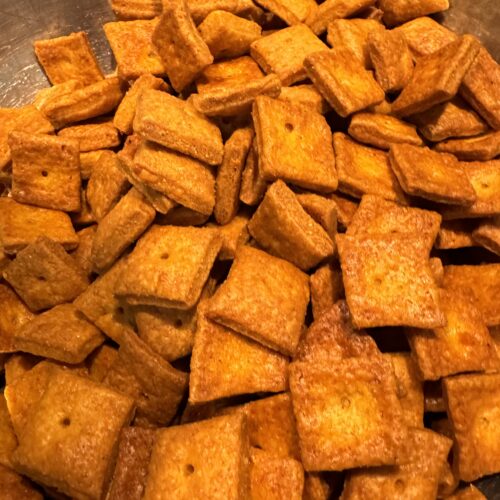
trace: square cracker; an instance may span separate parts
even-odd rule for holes
[[[211,122],[194,108],[191,103],[157,90],[145,90],[141,95],[138,101],[134,123],[134,131],[145,139],[156,142],[166,147],[187,155],[211,165],[217,165],[222,162],[223,154],[223,145],[220,131],[216,125]]]
[[[110,22],[103,25],[104,32],[117,62],[117,67],[118,75],[124,79],[136,79],[142,75],[149,74],[157,76],[162,76],[166,73],[164,65],[159,55],[152,42],[153,33],[158,23],[157,19],[151,20],[141,20]]]
[[[352,116],[348,131],[350,136],[357,141],[385,150],[389,150],[392,144],[406,143],[418,146],[422,145],[423,143],[414,126],[392,116],[382,114],[361,112]]]
[[[307,76],[303,65],[305,59],[309,54],[327,49],[327,47],[306,25],[298,24],[297,25],[283,29],[262,38],[252,43],[250,52],[253,57],[266,73],[275,73],[280,79],[283,86],[288,86],[301,80],[305,80]]]
[[[500,213],[500,198],[498,195],[500,188],[500,160],[492,160],[485,162],[472,162],[462,163],[464,170],[472,185],[476,194],[476,200],[471,206],[455,207],[446,207],[441,210],[444,219],[455,219],[485,217],[495,215]]]
[[[177,92],[181,92],[188,85],[208,66],[214,61],[209,48],[198,31],[194,23],[186,0],[163,0],[163,12],[153,34],[153,43],[161,58],[172,86]]]
[[[78,141],[80,152],[92,151],[102,149],[113,148],[120,145],[120,136],[118,131],[110,120],[100,120],[92,123],[67,127],[58,132],[58,137],[69,139],[74,139]]]
[[[194,404],[203,403],[222,398],[245,394],[279,392],[287,389],[287,377],[288,361],[286,357],[269,349],[254,341],[235,333],[223,326],[206,319],[202,313],[198,318],[195,339],[190,364],[189,403]]]
[[[500,155],[500,131],[493,131],[474,137],[451,139],[438,143],[435,147],[436,151],[451,153],[461,160],[468,161],[488,161]]]
[[[239,250],[226,280],[219,288],[208,304],[206,313],[209,318],[287,355],[291,355],[295,352],[301,333],[309,298],[308,276],[288,262],[251,247],[244,246]]]
[[[315,113],[300,105],[260,96],[255,100],[252,114],[256,135],[256,142],[259,160],[258,169],[263,178],[270,182],[279,179],[307,189],[322,192],[333,192],[337,186],[337,180],[330,128],[322,115]],[[301,147],[297,148],[298,143]]]
[[[497,217],[491,220],[488,220],[480,224],[472,233],[473,240],[497,255],[500,255],[500,217]]]
[[[307,74],[320,92],[332,107],[340,116],[345,117],[353,113],[377,104],[383,101],[385,97],[384,91],[375,80],[371,72],[365,69],[361,61],[354,57],[348,49],[341,46],[333,49],[315,52],[307,56],[304,61],[304,67]]]
[[[258,0],[257,3],[266,10],[271,12],[289,25],[293,25],[305,22],[305,20],[315,12],[318,6],[315,0]]]
[[[500,264],[484,264],[477,265],[445,266],[444,282],[444,286],[449,289],[455,288],[470,291],[476,300],[476,304],[481,314],[483,320],[487,326],[494,326],[500,324],[500,306],[498,300],[500,289]]]
[[[47,486],[56,488],[60,492],[71,496],[99,499],[106,490],[112,470],[112,464],[121,429],[131,421],[134,408],[132,399],[119,394],[96,383],[63,370],[57,369],[51,375],[45,391],[39,402],[33,410],[19,439],[19,446],[13,455],[13,460],[18,470]],[[74,453],[81,449],[85,449],[85,453]]]
[[[346,296],[353,320],[354,325],[359,328],[381,326],[413,326],[419,328],[431,328],[443,326],[445,319],[440,309],[437,289],[428,262],[430,249],[428,240],[420,235],[390,234],[360,237],[340,235],[336,238],[341,264]]]
[[[400,406],[397,398],[394,377],[390,363],[380,357],[370,358],[350,358],[337,361],[333,371],[328,363],[318,363],[296,362],[290,365],[290,385],[294,412],[296,419],[302,460],[305,470],[342,470],[355,467],[383,465],[396,463],[399,448],[404,437]]]
[[[36,135],[20,132],[13,132],[8,139],[12,155],[12,196],[16,201],[46,208],[71,212],[80,210],[80,193],[81,183],[79,159],[79,144],[77,140],[40,135]]]
[[[448,100],[455,96],[458,91],[461,82],[466,72],[479,52],[480,46],[479,42],[472,35],[465,35],[450,43],[437,51],[418,60],[410,80],[398,97],[392,104],[392,111],[397,116],[406,116],[425,111],[435,105]]]
[[[221,246],[221,240],[216,230],[205,228],[166,226],[153,226],[140,240],[128,260],[126,267],[114,292],[131,304],[155,305],[183,309],[190,309],[197,301]]]
[[[251,498],[257,500],[276,500],[284,498],[292,500],[302,500],[303,496],[304,478],[304,471],[300,462],[291,458],[274,457],[273,455],[259,449],[253,448],[250,455],[252,464],[251,471]]]
[[[215,180],[212,170],[205,164],[195,159],[165,148],[149,141],[144,141],[138,148],[133,160],[131,171],[134,176],[146,186],[165,195],[171,200],[195,211],[208,215],[212,213],[215,202]]]
[[[460,205],[472,205],[476,199],[476,193],[466,173],[466,169],[458,162],[454,156],[446,154],[441,154],[424,147],[415,146],[408,144],[393,144],[390,150],[389,157],[391,167],[399,181],[400,185],[407,194],[424,198],[441,203]]]
[[[308,106],[320,114],[325,114],[329,109],[329,105],[313,84],[302,84],[300,85],[295,85],[291,87],[283,87],[278,98],[287,101]]]
[[[465,290],[455,287],[448,286],[440,291],[440,305],[447,322],[445,326],[431,330],[424,330],[410,329],[408,338],[421,378],[425,380],[437,380],[446,376],[462,372],[483,371],[496,366],[498,361],[493,341],[471,294]]]
[[[46,237],[40,237],[37,241],[19,252],[16,257],[4,271],[4,278],[16,291],[26,303],[31,310],[36,311],[43,310],[74,299],[88,286],[87,276],[78,266],[72,257],[66,253],[62,246]]]
[[[120,19],[148,19],[153,18],[161,14],[162,10],[162,0],[111,0],[111,7],[116,16]]]
[[[71,364],[78,364],[85,360],[88,355],[103,342],[104,338],[96,327],[87,321],[83,315],[71,304],[61,304],[37,316],[15,331],[14,340],[16,347],[21,351]]]
[[[452,441],[446,437],[429,430],[412,428],[408,431],[408,435],[400,450],[401,456],[401,463],[396,466],[383,467],[375,469],[365,469],[350,472],[346,479],[342,496],[346,500],[360,499],[365,498],[366,492],[370,492],[370,498],[374,500],[384,500],[388,498],[436,498],[442,469],[445,465]]]
[[[98,82],[104,78],[85,32],[78,32],[65,36],[44,40],[39,40],[34,43],[35,53],[49,80],[53,85],[63,83],[69,80],[75,80],[80,82],[84,85],[89,85]]]
[[[344,290],[340,266],[336,263],[328,263],[319,267],[310,277],[310,287],[312,311],[314,320],[318,319],[335,304],[338,300],[344,298]]]
[[[133,187],[109,212],[99,223],[93,241],[91,255],[92,264],[95,271],[101,273],[110,267],[130,245],[134,243],[146,230],[154,220],[156,213],[153,207],[148,203],[140,192]]]
[[[172,427],[159,431],[152,453],[144,497],[144,500],[165,500],[171,497],[173,490],[179,500],[187,500],[194,497],[235,500],[241,498],[247,498],[249,493],[250,468],[248,438],[246,419],[244,415],[228,415],[195,423]]]
[[[340,131],[333,134],[333,140],[339,183],[339,190],[353,196],[361,198],[364,194],[376,194],[386,199],[406,204],[405,196],[390,166],[388,154],[386,152],[357,143]]]
[[[454,451],[454,465],[461,480],[466,481],[471,481],[500,471],[500,440],[499,435],[500,429],[497,418],[500,411],[500,373],[493,374],[461,375],[454,377],[445,378],[443,382],[443,389],[448,417],[451,422],[455,444]]]
[[[387,24],[391,26],[399,24],[421,16],[424,16],[446,10],[449,8],[449,0],[380,0],[380,7],[384,12],[383,20]]]
[[[493,129],[500,130],[500,65],[493,58],[485,48],[482,46],[476,58],[464,76],[460,89],[460,93],[471,105],[488,123]]]

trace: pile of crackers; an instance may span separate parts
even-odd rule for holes
[[[471,481],[500,472],[500,159],[500,66],[475,37],[453,33],[428,16],[450,7],[444,0],[111,0],[118,19],[103,26],[118,66],[114,75],[103,75],[85,32],[34,42],[35,53],[52,86],[39,92],[30,106],[0,110],[0,365],[6,384],[0,398],[0,497],[11,499],[220,499],[485,499]]]

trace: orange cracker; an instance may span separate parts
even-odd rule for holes
[[[86,361],[90,378],[95,381],[101,383],[104,379],[118,356],[118,349],[107,344],[103,344],[90,354]]]
[[[327,258],[333,256],[335,248],[332,240],[326,231],[303,209],[294,193],[282,181],[278,180],[269,187],[263,200],[248,224],[248,231],[258,243],[271,254],[288,260],[304,271],[308,270]]]
[[[172,87],[179,93],[196,78],[202,70],[213,62],[213,58],[209,48],[198,31],[194,23],[186,0],[163,0],[163,12],[153,34],[153,43],[161,58]]]
[[[342,268],[346,296],[355,326],[359,328],[379,326],[395,326],[402,325],[420,328],[431,328],[443,326],[445,319],[439,307],[438,292],[428,263],[429,243],[426,238],[419,235],[391,234],[363,237],[338,235],[336,239]]]
[[[88,380],[74,375],[63,370],[57,370],[52,375],[45,391],[38,404],[31,414],[19,440],[19,446],[14,453],[13,458],[16,468],[25,474],[44,484],[70,496],[98,499],[106,489],[110,478],[112,458],[117,445],[120,431],[131,419],[133,412],[133,401],[128,398]],[[75,455],[75,450],[83,447],[87,452]],[[53,460],[53,456],[58,456],[59,460]]]
[[[259,160],[258,169],[260,175],[269,182],[279,179],[307,189],[322,192],[333,192],[337,186],[337,180],[330,128],[322,115],[311,112],[303,106],[261,96],[255,100],[252,114],[256,133],[256,143]],[[301,148],[295,147],[300,143]]]
[[[366,492],[370,491],[370,498],[377,500],[389,498],[436,498],[437,494],[441,471],[445,465],[452,441],[445,437],[426,429],[417,429],[413,428],[408,431],[408,435],[402,446],[400,464],[394,466],[354,471],[349,474],[345,482],[342,497],[347,500],[351,500],[364,498]]]
[[[478,217],[491,216],[500,213],[500,198],[497,196],[500,188],[500,160],[492,160],[487,162],[476,162],[462,163],[465,172],[476,193],[476,200],[472,205],[465,207],[448,207],[442,210],[443,219],[477,218]]]
[[[224,146],[224,156],[223,161],[218,170],[215,187],[215,200],[214,215],[217,222],[222,225],[228,223],[236,216],[239,206],[239,198],[242,172],[252,143],[254,134],[252,129],[248,128],[237,129],[226,142]]]
[[[470,484],[468,486],[461,488],[456,491],[451,495],[447,497],[450,500],[487,500],[487,497],[477,488],[474,485]]]
[[[264,12],[251,0],[188,0],[188,4],[192,17],[196,24],[198,24],[206,18],[209,14],[215,10],[223,10],[229,12],[244,18],[250,19],[256,22],[261,22]]]
[[[2,393],[0,397],[0,466],[12,467],[10,456],[17,446],[17,439],[12,424],[9,412],[7,406],[4,394]]]
[[[92,170],[87,186],[86,197],[92,213],[97,221],[101,221],[110,211],[127,191],[129,186],[126,178],[119,166],[119,160],[116,154],[111,151],[104,151],[100,153],[99,158]]]
[[[500,217],[497,217],[491,220],[488,220],[480,224],[479,227],[472,232],[472,237],[474,241],[494,253],[500,256]]]
[[[80,81],[72,79],[67,81],[63,83],[57,84],[50,87],[43,88],[37,92],[33,101],[33,106],[36,107],[39,111],[43,112],[45,106],[52,98],[70,93],[79,88],[81,88],[86,85]]]
[[[5,500],[43,500],[44,497],[37,487],[25,477],[19,474],[9,467],[0,466],[0,488],[5,496],[6,494]]]
[[[498,104],[500,100],[499,88],[500,80],[500,67],[498,64],[484,47],[481,47],[478,55],[464,76],[460,91],[461,94],[471,105],[488,123],[493,129],[500,130],[500,107]]]
[[[90,151],[102,149],[111,148],[120,145],[120,138],[119,133],[111,121],[102,121],[99,122],[73,126],[65,128],[59,131],[58,136],[60,137],[78,140],[80,152]]]
[[[313,85],[309,84],[305,84],[301,85],[297,85],[290,87],[283,87],[278,98],[287,101],[308,106],[321,114],[326,113],[329,109],[329,105],[323,97]]]
[[[213,224],[208,224],[209,227],[217,227],[222,238],[222,246],[218,258],[220,260],[233,260],[239,248],[247,243],[250,237],[247,227],[250,215],[245,211],[240,211],[230,222],[224,225],[220,226]]]
[[[94,271],[102,272],[111,266],[128,247],[142,235],[153,221],[156,213],[154,209],[135,188],[132,188],[109,212],[100,222],[93,240],[91,258]]]
[[[449,221],[444,221],[441,226],[434,246],[439,249],[450,249],[470,247],[475,246],[475,242],[472,236],[473,225],[471,225],[471,221],[463,220],[453,220]]]
[[[70,93],[55,97],[48,102],[45,107],[44,112],[47,117],[56,128],[61,128],[70,124],[97,117],[113,111],[118,105],[123,97],[123,93],[120,82],[118,78],[111,77],[76,90]]]
[[[489,129],[486,124],[473,110],[469,109],[464,101],[458,97],[451,100],[433,107],[426,111],[412,116],[411,120],[418,125],[419,130],[426,139],[435,142],[443,140],[452,137],[463,137],[474,136],[485,132]]]
[[[116,16],[120,19],[148,19],[153,18],[161,14],[162,10],[162,0],[111,0],[111,7]]]
[[[294,354],[301,332],[309,297],[308,277],[289,262],[271,256],[262,251],[250,247],[244,246],[238,252],[227,279],[217,291],[209,303],[206,312],[209,318],[285,354]]]
[[[262,29],[258,24],[252,21],[244,19],[233,14],[222,10],[215,10],[210,13],[198,27],[201,37],[205,42],[214,58],[228,58],[241,56],[249,52],[251,43],[260,38]]]
[[[100,156],[103,152],[102,150],[93,151],[85,152],[80,153],[80,172],[82,180],[88,180],[90,177],[95,167],[99,164],[99,160]]]
[[[342,359],[336,362],[334,371],[328,364],[300,362],[292,363],[290,367],[290,384],[294,413],[296,418],[302,460],[305,470],[342,470],[355,467],[395,464],[404,435],[401,417],[401,413],[391,366],[389,362],[378,357]]]
[[[275,73],[280,79],[283,86],[288,86],[292,84],[306,79],[307,75],[303,65],[305,59],[308,55],[318,51],[326,50],[327,46],[305,25],[300,24],[280,30],[270,35],[263,37],[251,44],[251,55],[263,69],[267,73]]]
[[[401,186],[406,193],[442,203],[462,205],[471,205],[476,199],[476,194],[463,166],[451,155],[437,153],[427,148],[405,144],[393,144],[390,150],[389,157],[391,167],[398,179]]]
[[[438,287],[441,287],[443,281],[444,275],[444,268],[442,262],[440,258],[435,257],[429,259],[429,264],[431,271],[431,272]]]
[[[263,197],[267,188],[267,183],[263,176],[258,164],[259,162],[256,144],[257,142],[255,137],[246,159],[246,162],[242,174],[240,190],[240,201],[250,206],[257,205]]]
[[[53,85],[63,83],[69,80],[76,80],[86,85],[98,82],[104,78],[103,74],[99,66],[91,47],[86,33],[82,32],[78,32],[65,36],[44,40],[39,40],[34,43],[35,53],[48,78]]]
[[[221,246],[220,236],[214,229],[170,226],[154,226],[140,239],[128,261],[126,267],[114,292],[131,304],[155,305],[183,309],[190,309],[197,301]],[[182,273],[183,279],[179,281],[178,274]]]
[[[211,169],[196,159],[188,157],[145,140],[139,147],[134,157],[131,171],[134,176],[146,186],[165,195],[170,199],[186,207],[207,215],[211,215],[215,202],[215,180]]]
[[[462,375],[454,377],[445,378],[443,382],[443,389],[448,417],[451,423],[455,442],[454,453],[454,465],[461,480],[466,481],[471,481],[483,476],[499,472],[500,468],[500,455],[498,433],[500,428],[497,424],[497,416],[500,410],[500,374]]]
[[[158,216],[158,222],[162,225],[189,226],[201,226],[205,224],[211,216],[191,209],[190,209],[181,205],[176,205],[167,213]]]
[[[392,103],[392,111],[397,116],[406,116],[425,111],[435,105],[448,100],[456,95],[464,75],[478,53],[480,46],[479,41],[470,35],[465,35],[447,45],[433,53],[418,60],[410,80],[396,100]]]
[[[298,194],[297,199],[305,211],[319,224],[320,224],[330,237],[333,238],[337,231],[337,208],[334,201],[326,197],[310,193],[305,193],[303,194]]]
[[[76,226],[84,226],[95,223],[96,219],[92,213],[87,199],[86,190],[83,186],[80,193],[81,201],[81,207],[79,212],[71,214],[72,215],[71,219],[73,224]]]
[[[400,90],[406,86],[410,79],[413,71],[413,65],[412,56],[404,35],[398,31],[390,30],[383,31],[375,31],[369,34],[367,38],[367,50],[369,59],[375,71],[376,80],[385,92],[392,92]]]
[[[249,493],[250,470],[248,436],[245,415],[228,415],[200,422],[163,429],[159,432],[152,452],[144,498],[146,500],[170,498],[172,490],[179,492],[179,498],[191,498],[195,495],[206,498],[221,498],[230,499],[247,498]],[[218,457],[214,462],[213,458],[214,454]]]
[[[304,471],[301,463],[291,458],[284,458],[276,457],[259,449],[253,448],[250,455],[252,464],[251,473],[251,498],[257,500],[277,500],[285,498],[292,500],[302,500],[303,496],[304,478]]]
[[[96,327],[87,321],[79,311],[71,304],[62,304],[34,318],[29,322],[16,330],[14,337],[14,341],[17,348],[22,351],[72,364],[77,364],[81,362],[97,347],[103,342],[104,338]]]
[[[436,151],[451,153],[461,160],[468,161],[488,161],[500,155],[500,131],[492,131],[475,137],[471,137],[455,139],[451,139],[438,143],[435,147]]]
[[[220,130],[204,116],[197,112],[190,102],[186,102],[169,94],[156,90],[145,90],[138,99],[136,114],[134,121],[134,131],[145,139],[156,142],[164,146],[202,161],[211,165],[217,165],[221,163],[223,155],[223,145]]]
[[[399,24],[412,19],[443,11],[449,8],[449,0],[380,0],[380,7],[384,12],[383,18],[385,23],[391,26]]]
[[[500,308],[497,300],[500,289],[500,264],[483,264],[480,265],[445,266],[444,285],[447,289],[461,289],[472,292],[474,298],[483,320],[487,326],[494,326],[500,324]]]
[[[405,203],[405,197],[397,180],[390,167],[388,153],[362,145],[352,140],[346,135],[337,131],[333,136],[333,142],[339,179],[339,190],[353,196],[361,198],[365,194],[376,194],[386,199]]]
[[[88,284],[87,277],[71,257],[64,250],[62,246],[46,237],[40,237],[37,241],[19,252],[16,257],[4,271],[4,278],[16,291],[23,299],[31,310],[36,311],[48,308],[72,300],[86,288]]]
[[[14,353],[5,361],[4,372],[6,386],[11,385],[16,380],[22,377],[41,361],[38,357],[25,353]]]
[[[358,207],[359,201],[351,198],[339,192],[329,195],[329,198],[333,200],[336,204],[337,208],[337,221],[340,228],[346,229],[349,225]]]
[[[305,22],[305,20],[315,12],[318,6],[315,0],[258,0],[257,3],[266,10],[271,12],[289,25],[293,25]]]
[[[194,345],[190,366],[189,403],[202,403],[225,397],[262,392],[279,392],[287,389],[287,375],[288,361],[286,357],[267,348],[257,343],[207,319],[201,314],[198,319]]]
[[[310,277],[310,288],[313,316],[315,320],[319,319],[323,314],[331,308],[338,300],[342,299],[344,290],[341,272],[339,266],[332,263],[321,265]]]
[[[79,149],[77,140],[38,135],[19,132],[13,132],[9,138],[9,145],[11,149],[13,161],[12,170],[12,195],[15,200],[22,203],[27,203],[45,208],[66,211],[78,211],[80,207],[80,191],[81,183],[79,161]]]

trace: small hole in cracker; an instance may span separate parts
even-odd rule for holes
[[[183,325],[183,321],[181,319],[177,319],[174,324],[176,328],[181,328]]]
[[[398,479],[395,481],[395,485],[396,489],[401,490],[404,488],[405,484],[403,480],[402,479]]]
[[[42,282],[45,282],[46,280],[47,279],[43,276],[38,276],[37,279]]]
[[[186,475],[190,475],[194,473],[194,466],[191,464],[187,464],[185,467],[185,471]]]
[[[48,176],[48,172],[46,170],[42,170],[41,174],[43,177],[47,177]]]
[[[71,423],[71,421],[69,417],[66,417],[61,420],[61,425],[64,427],[68,427]]]
[[[350,407],[351,403],[350,399],[346,397],[342,397],[341,400],[341,405],[343,409],[346,409]]]
[[[165,253],[161,255],[161,259],[164,260],[168,259],[169,258],[169,254],[167,253]]]
[[[292,132],[294,129],[294,128],[293,124],[289,123],[287,123],[285,124],[285,128],[288,132]]]

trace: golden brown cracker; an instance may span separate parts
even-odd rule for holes
[[[256,144],[256,139],[254,138],[252,145],[246,159],[245,166],[242,173],[240,192],[240,201],[250,206],[257,205],[263,197],[267,188],[267,183],[259,169],[259,162]]]
[[[239,248],[247,243],[250,237],[247,227],[248,222],[250,217],[246,210],[242,210],[228,223],[221,226],[208,224],[209,227],[217,227],[222,238],[222,245],[218,257],[219,260],[233,260]]]
[[[472,240],[496,254],[500,256],[500,218],[496,216],[496,218],[482,222],[472,233]]]
[[[107,344],[103,344],[90,354],[86,361],[90,378],[96,382],[101,383],[104,379],[118,356],[118,349]]]
[[[59,137],[78,140],[80,152],[92,151],[102,149],[112,148],[120,145],[120,138],[119,133],[111,121],[101,121],[99,122],[73,126],[64,128],[57,133]]]
[[[39,357],[24,353],[14,353],[5,362],[4,371],[6,387],[16,380],[22,377],[41,361]]]
[[[52,98],[70,93],[75,90],[83,87],[85,84],[81,81],[72,79],[67,81],[63,83],[57,84],[50,87],[43,88],[37,92],[33,101],[33,106],[43,113],[45,106]]]
[[[358,207],[359,202],[339,192],[337,192],[328,196],[336,203],[337,209],[337,219],[339,227],[345,229],[348,227]]]
[[[461,160],[468,161],[488,161],[500,155],[500,131],[492,131],[478,136],[465,138],[451,139],[438,143],[435,147],[436,151],[451,153]]]
[[[186,226],[201,226],[205,224],[210,217],[209,215],[190,209],[181,205],[175,205],[168,213],[159,215],[158,218],[158,222],[163,225]]]
[[[315,0],[258,0],[257,3],[266,10],[271,12],[289,25],[293,25],[305,22],[305,20],[315,12],[318,6]]]
[[[264,198],[248,224],[249,232],[262,248],[266,249],[270,254],[288,260],[304,271],[308,270],[334,254],[335,249],[333,241],[326,231],[303,209],[294,193],[282,181],[278,180],[269,187]]]
[[[161,14],[162,10],[162,0],[111,0],[111,7],[116,16],[120,19],[148,19],[153,18]]]
[[[252,20],[259,23],[263,20],[264,14],[263,10],[258,7],[252,0],[188,0],[188,4],[192,17],[196,24],[198,24],[206,18],[209,14],[215,10],[223,10],[234,14],[244,18]]]
[[[6,500],[43,500],[44,497],[39,489],[30,481],[25,477],[19,474],[9,467],[0,466],[0,487]]]
[[[443,221],[441,226],[434,246],[439,249],[448,249],[463,248],[475,246],[475,242],[472,236],[472,231],[475,224],[467,220],[453,220],[449,221]]]
[[[481,491],[473,485],[469,484],[468,486],[461,488],[448,497],[446,497],[450,500],[486,500],[487,498]]]
[[[12,424],[10,415],[7,406],[3,392],[0,396],[0,466],[3,466],[11,468],[12,464],[10,460],[10,456],[17,446],[17,439]]]
[[[303,209],[319,224],[320,224],[330,237],[333,238],[337,231],[337,207],[335,202],[329,198],[311,193],[303,193],[296,196]]]
[[[283,87],[279,95],[279,99],[303,105],[308,106],[321,114],[325,114],[329,110],[329,106],[323,97],[313,85],[309,84],[303,84],[301,85],[295,85],[291,87]]]
[[[53,85],[63,83],[69,80],[77,80],[85,85],[89,85],[97,82],[103,79],[104,77],[99,65],[90,45],[86,32],[77,32],[66,36],[44,40],[39,40],[34,43],[35,53],[49,80]]]
[[[310,276],[310,288],[312,309],[314,319],[317,320],[339,300],[343,298],[344,292],[342,277],[340,267],[332,262],[321,266]]]
[[[441,287],[443,281],[444,275],[444,267],[440,258],[434,257],[429,259],[429,265],[434,279],[438,287]]]
[[[207,317],[285,354],[293,354],[297,346],[301,333],[309,297],[308,277],[288,262],[251,247],[244,246],[238,252],[227,279],[217,291],[209,303],[207,309]]]
[[[447,10],[449,7],[449,0],[380,0],[380,7],[384,12],[383,21],[390,26],[396,25],[423,16]]]
[[[100,156],[103,152],[101,149],[96,151],[92,151],[80,153],[79,160],[80,158],[80,173],[82,180],[88,180],[90,177],[95,167],[99,164],[99,160]]]

